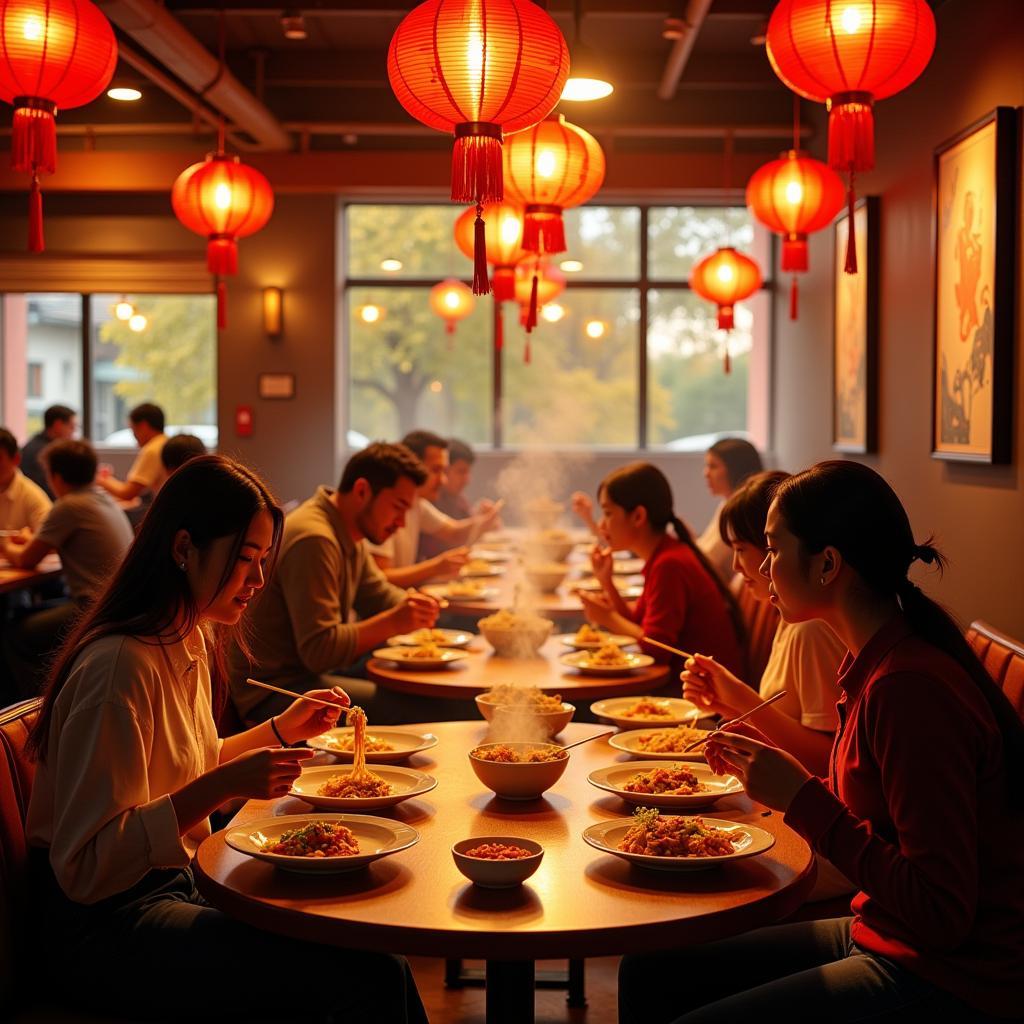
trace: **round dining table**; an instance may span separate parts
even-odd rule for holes
[[[662,686],[669,676],[669,666],[657,664],[616,674],[586,675],[559,662],[558,657],[573,650],[554,637],[550,638],[533,658],[509,658],[496,655],[481,636],[467,649],[468,657],[445,668],[430,670],[412,668],[374,657],[366,665],[367,676],[375,682],[395,691],[423,696],[459,699],[470,699],[500,684],[530,685],[550,693],[560,693],[569,704],[581,700],[645,694]]]
[[[809,846],[774,813],[738,794],[700,813],[758,826],[774,835],[775,845],[762,855],[695,871],[671,872],[642,869],[586,845],[581,832],[591,824],[629,816],[630,806],[588,784],[588,772],[627,758],[600,739],[573,749],[564,776],[541,798],[527,802],[507,801],[488,791],[473,773],[466,753],[487,737],[487,723],[458,721],[410,727],[437,734],[438,746],[410,759],[409,765],[436,777],[438,784],[430,793],[376,813],[417,829],[419,841],[412,847],[349,874],[292,874],[229,848],[221,831],[204,840],[193,863],[199,889],[214,907],[253,926],[300,939],[365,950],[451,958],[485,959],[487,1024],[527,1024],[534,1019],[534,960],[553,958],[581,958],[661,951],[714,941],[777,921],[796,910],[811,889],[815,867]],[[489,836],[533,839],[545,848],[537,873],[517,888],[493,891],[474,886],[457,871],[450,848],[457,840]],[[248,801],[232,825],[272,815],[311,813],[311,808],[294,796],[272,801]],[[598,726],[571,724],[562,737],[566,744],[601,732]]]

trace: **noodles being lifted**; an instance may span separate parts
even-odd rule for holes
[[[319,788],[318,793],[323,796],[346,798],[371,798],[387,796],[392,793],[392,786],[380,777],[366,769],[366,715],[362,708],[354,707],[348,711],[348,717],[353,727],[353,768],[350,774],[333,776]]]

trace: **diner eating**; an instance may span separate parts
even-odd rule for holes
[[[448,0],[296,8],[151,0],[0,0],[0,351],[0,1007],[12,1024],[186,1020],[374,1024],[714,1024],[752,1019],[953,1024],[1024,1020],[1024,535],[1024,381],[1020,316],[1024,9],[1018,0]]]

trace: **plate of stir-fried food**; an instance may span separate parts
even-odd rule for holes
[[[305,769],[293,783],[290,795],[298,797],[315,807],[339,810],[372,810],[393,806],[411,798],[423,795],[436,787],[437,780],[424,772],[397,766],[377,766],[361,778],[353,778],[353,770],[346,764]]]
[[[470,656],[465,650],[442,647],[434,643],[430,642],[416,646],[392,646],[378,649],[373,652],[373,657],[398,664],[406,668],[432,670],[445,668]]]
[[[268,862],[285,870],[300,873],[337,873],[357,870],[378,859],[407,849],[418,841],[419,835],[415,829],[401,823],[369,815],[327,814],[322,812],[315,814],[282,816],[248,821],[228,829],[225,838],[227,845],[239,852]]]
[[[629,647],[637,642],[635,638],[620,634],[612,634],[602,629],[596,628],[588,624],[584,624],[574,633],[562,634],[556,637],[563,645],[579,650],[596,650],[607,644],[612,644],[621,647]]]
[[[652,696],[637,696],[605,699],[592,703],[590,709],[597,716],[611,721],[621,729],[649,728],[653,726],[676,726],[694,722],[700,717],[700,711],[693,703],[681,698],[667,698]]]
[[[422,588],[424,592],[433,597],[459,601],[488,602],[492,601],[499,596],[500,591],[495,587],[487,585],[483,580],[471,578],[462,578],[448,583],[427,585]]]
[[[648,667],[654,664],[652,656],[624,651],[621,646],[613,642],[607,642],[595,649],[581,650],[561,655],[559,660],[562,664],[586,674],[595,675],[611,675],[627,673],[633,670]]]
[[[506,571],[505,566],[496,564],[491,560],[474,556],[467,561],[461,568],[459,572],[460,577],[469,579],[502,576]]]
[[[395,635],[389,638],[387,642],[389,646],[421,647],[425,645],[432,644],[440,648],[460,648],[467,647],[475,638],[475,634],[462,630],[442,628],[423,628],[413,632]]]
[[[634,763],[617,764],[591,772],[587,780],[596,787],[614,794],[629,803],[666,809],[678,809],[711,805],[723,797],[744,793],[744,788],[740,780],[732,775],[716,776],[707,765],[682,763],[677,761],[654,761],[640,766]]]
[[[367,732],[365,742],[365,756],[368,764],[394,764],[404,760],[414,754],[428,750],[437,745],[439,739],[432,733],[423,734],[396,727],[370,727]],[[351,762],[354,756],[354,727],[349,726],[332,729],[306,741],[308,746],[333,754],[339,761]]]
[[[638,759],[645,760],[674,760],[696,762],[705,762],[703,745],[687,752],[686,748],[699,740],[706,739],[711,731],[686,725],[672,728],[649,730],[634,729],[617,734],[609,739],[609,745]]]
[[[775,837],[765,830],[752,825],[709,817],[662,815],[658,808],[648,807],[637,808],[631,819],[606,821],[591,826],[583,831],[583,838],[590,846],[641,867],[670,871],[706,869],[716,865],[762,854],[774,845]]]

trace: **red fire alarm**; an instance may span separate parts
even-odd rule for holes
[[[235,421],[236,433],[237,437],[250,437],[253,432],[253,415],[251,406],[241,405],[236,407]]]

